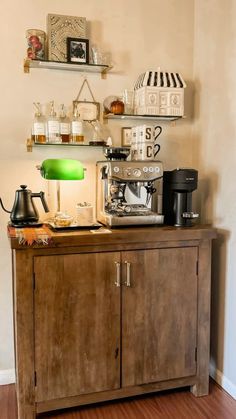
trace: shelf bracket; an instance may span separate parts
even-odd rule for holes
[[[29,59],[25,59],[24,62],[24,73],[29,73],[30,71],[30,60]]]
[[[33,144],[33,140],[30,138],[28,138],[26,142],[27,152],[32,152]]]
[[[101,77],[102,79],[106,79],[107,77],[107,70],[106,69],[102,71],[101,72]]]

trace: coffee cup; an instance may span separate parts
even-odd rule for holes
[[[162,128],[159,126],[155,126],[143,125],[139,127],[139,137],[141,141],[156,141],[162,131]]]
[[[158,138],[162,131],[162,128],[159,126],[155,126],[155,127],[147,125],[137,126],[132,128],[131,133],[131,160],[154,160],[156,156],[160,149],[160,145],[156,143],[157,138]]]
[[[156,145],[153,141],[149,140],[149,141],[146,140],[141,142],[138,145],[137,156],[137,160],[144,160],[142,161],[150,160],[154,160],[157,154],[160,150],[160,145],[156,143]]]

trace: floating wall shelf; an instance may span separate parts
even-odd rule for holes
[[[167,121],[175,121],[184,117],[180,116],[173,116],[153,115],[144,115],[118,114],[120,115],[116,114],[109,113],[111,114],[104,114],[103,118],[106,120],[151,120],[156,121],[154,120]]]
[[[29,137],[26,142],[27,151],[30,152],[32,151],[33,147],[75,147],[84,147],[96,149],[102,149],[107,145],[93,145],[81,143],[39,143],[34,143]]]
[[[107,72],[111,70],[112,66],[105,65],[85,64],[77,64],[64,62],[60,62],[44,60],[37,60],[25,59],[24,62],[24,71],[25,73],[29,73],[31,68],[48,69],[73,71],[91,73],[100,73],[102,78],[106,78],[106,76]]]

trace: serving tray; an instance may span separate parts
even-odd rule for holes
[[[102,225],[102,224],[97,222],[91,223],[85,223],[87,224],[81,223],[73,223],[69,226],[59,226],[57,225],[53,222],[47,222],[47,225],[51,228],[56,231],[67,230],[75,230],[86,229],[90,230],[94,229],[98,229],[103,226]]]

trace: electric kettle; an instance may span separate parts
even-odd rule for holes
[[[38,225],[39,216],[36,208],[32,199],[37,197],[41,199],[42,204],[44,208],[45,212],[49,212],[49,209],[45,200],[44,193],[42,191],[38,193],[32,193],[32,191],[28,189],[26,185],[20,185],[20,189],[16,190],[15,195],[15,199],[13,207],[11,211],[6,210],[0,197],[0,203],[4,211],[10,213],[10,219],[13,225],[16,226]]]

